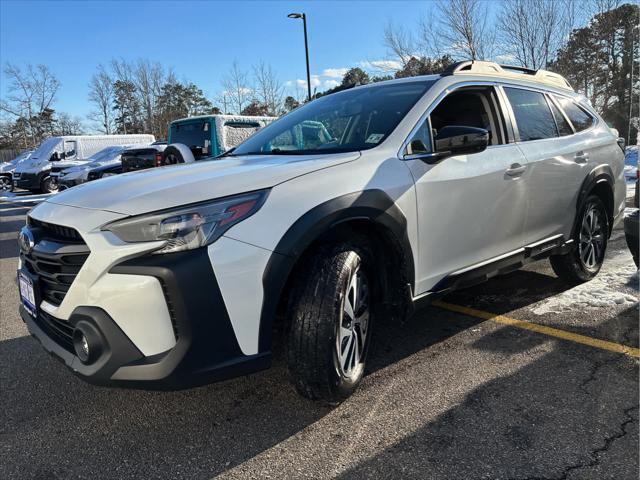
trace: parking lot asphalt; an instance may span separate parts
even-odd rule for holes
[[[289,384],[280,354],[269,371],[195,389],[177,392],[151,392],[93,387],[78,379],[42,350],[19,319],[15,275],[17,251],[16,237],[30,205],[22,203],[2,203],[0,211],[0,478],[70,479],[75,478],[358,478],[483,479],[638,479],[638,275],[619,228],[613,232],[603,270],[593,282],[571,289],[558,280],[545,261],[446,297],[440,305],[428,307],[403,324],[379,323],[374,340],[368,374],[356,394],[337,408],[301,399]],[[590,338],[629,348],[617,352],[578,342],[575,338]],[[536,332],[525,326],[545,326]],[[528,322],[512,325],[507,320]]]

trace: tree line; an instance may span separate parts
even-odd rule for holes
[[[359,84],[440,72],[455,61],[466,59],[495,61],[535,69],[546,68],[564,75],[576,90],[584,94],[609,123],[631,142],[636,141],[640,118],[640,6],[618,0],[591,0],[581,3],[570,0],[502,0],[496,3],[477,0],[438,0],[427,5],[424,16],[413,25],[399,26],[389,22],[382,33],[382,41],[388,51],[387,67],[375,70],[351,67],[336,87],[312,94],[316,98]],[[209,100],[200,87],[191,82],[179,80],[172,69],[146,59],[131,61],[113,59],[110,63],[98,65],[88,84],[88,100],[92,107],[88,119],[92,131],[108,134],[121,133],[152,133],[158,138],[166,138],[168,124],[173,120],[187,116],[223,113],[280,116],[307,100],[302,91],[290,94],[274,69],[264,61],[244,70],[236,60],[222,79],[222,92]],[[84,120],[55,110],[54,106],[60,83],[50,69],[44,65],[21,67],[7,63],[3,70],[8,83],[8,94],[0,102],[0,148],[30,148],[49,135],[78,134],[88,130]]]

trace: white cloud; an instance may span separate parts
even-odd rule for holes
[[[325,80],[323,83],[324,88],[328,89],[333,88],[341,84],[338,81],[331,79],[328,80]]]
[[[320,76],[324,77],[333,78],[339,78],[341,79],[347,73],[348,69],[349,68],[326,68],[328,69],[324,69]]]
[[[312,75],[311,78],[311,85],[312,89],[317,87],[320,86],[321,82],[318,76],[316,75]],[[307,85],[307,81],[302,79],[297,79],[296,82],[297,86],[301,88],[305,88],[306,90]]]
[[[516,61],[516,57],[514,55],[510,54],[504,54],[502,55],[498,55],[495,57],[495,61],[499,63],[506,64],[512,64]]]

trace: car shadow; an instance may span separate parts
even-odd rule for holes
[[[557,339],[548,346],[549,338],[536,333],[519,331],[510,327],[502,327],[472,343],[469,358],[474,350],[490,353],[480,358],[495,365],[484,365],[476,371],[473,361],[453,359],[449,369],[454,377],[456,371],[468,381],[473,377],[479,385],[467,390],[457,382],[446,394],[452,406],[390,444],[371,444],[376,453],[340,474],[339,478],[473,479],[496,478],[566,478],[571,471],[579,479],[582,467],[591,469],[589,478],[637,479],[638,463],[637,444],[638,400],[638,364],[628,357]],[[432,405],[434,393],[417,382],[415,388],[407,390],[401,404],[393,403],[396,410],[378,413],[396,418],[427,416],[427,412],[411,411],[418,405]],[[634,307],[621,314],[628,332],[637,331],[637,313]],[[617,456],[602,465],[600,456],[613,442],[629,434],[628,438],[616,445]],[[618,328],[613,319],[605,328]],[[458,387],[461,391],[460,401],[455,401]],[[440,384],[432,388],[442,395]],[[488,369],[493,373],[484,379]]]

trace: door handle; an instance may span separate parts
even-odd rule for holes
[[[519,176],[526,170],[526,166],[520,165],[519,163],[515,163],[510,166],[511,167],[505,171],[508,176],[515,177]]]
[[[577,163],[587,163],[589,159],[589,154],[581,151],[577,152],[573,160]]]

